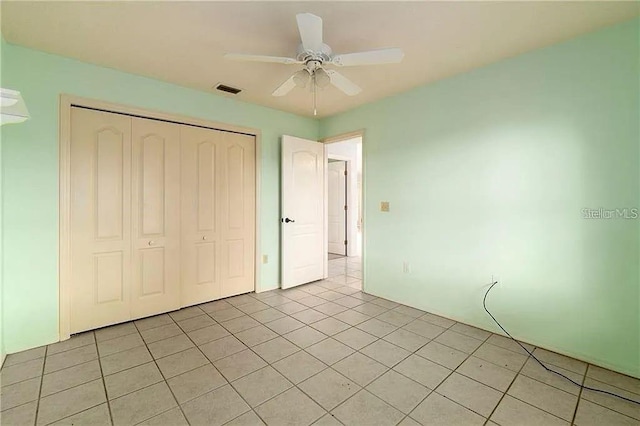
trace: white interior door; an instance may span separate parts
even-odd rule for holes
[[[328,251],[333,254],[346,255],[347,242],[346,231],[347,208],[346,189],[347,182],[346,169],[347,161],[330,161],[328,164]]]
[[[70,230],[71,258],[70,331],[74,333],[130,320],[131,258],[131,191],[131,117],[78,108],[71,108],[71,211],[72,225]]]
[[[139,118],[132,118],[132,178],[131,197],[132,219],[132,276],[131,315],[133,319],[173,310],[180,308],[180,125],[154,120]]]
[[[325,188],[325,166],[326,162],[324,144],[290,136],[282,136],[282,164],[281,207],[282,263],[282,288],[287,288],[325,278],[325,263],[327,259],[324,192]]]

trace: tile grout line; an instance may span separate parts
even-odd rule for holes
[[[103,404],[105,404],[105,402],[101,402],[101,403],[91,406],[73,414],[71,414],[55,421],[51,423],[46,424],[48,425],[53,425],[60,422],[70,418],[76,415],[82,414]],[[98,380],[100,379],[96,379],[94,380]]]
[[[34,418],[34,425],[37,425],[40,406],[40,403],[42,391],[42,387],[44,379],[44,372],[46,364],[47,359],[48,346],[46,346],[45,351],[42,368],[41,371],[40,380],[40,384],[38,392],[38,396],[36,402],[36,410]]]
[[[71,365],[67,367],[52,371],[48,373],[45,373],[44,376],[46,376],[62,372],[66,370],[86,364],[97,360],[98,356],[95,357],[97,358],[84,361],[80,362],[76,364]],[[79,385],[75,385],[68,388],[69,389],[77,386]],[[62,391],[56,391],[58,392],[53,392],[51,395]],[[96,353],[97,351],[97,345],[96,347]]]
[[[590,364],[587,364],[587,366],[585,369],[584,374],[582,378],[581,385],[580,389],[579,389],[575,407],[574,410],[570,424],[574,425],[578,410],[582,397],[583,388],[587,377],[588,371],[590,367]]]
[[[71,368],[89,363],[97,359],[91,359],[93,360],[86,361],[61,369],[55,371],[50,373],[43,374],[13,383],[4,387],[7,387],[17,385],[24,382],[35,379],[39,377],[43,380],[45,376],[57,373]],[[96,378],[67,388],[52,393],[41,397],[44,398],[48,397],[64,391],[70,389],[80,386],[93,380],[99,380]],[[16,406],[16,407],[24,405],[35,400],[33,400]]]
[[[318,360],[324,365],[326,365],[326,367],[314,374],[306,378],[299,383],[294,385],[295,388],[312,401],[322,409],[326,412],[311,424],[314,424],[327,415],[331,416],[331,418],[335,420],[340,424],[344,424],[332,414],[331,411],[326,409],[317,401],[310,395],[307,394],[304,390],[299,387],[300,384],[305,382],[322,373],[329,369],[330,369],[339,375],[346,378],[344,375],[334,369],[333,366],[344,359],[350,356],[354,353],[360,353],[356,350],[351,354],[346,356],[337,361],[332,364],[327,364],[307,351],[306,348],[301,348],[301,350],[313,358]],[[359,390],[333,408],[334,409],[343,404],[356,394],[365,388],[354,382],[355,385],[359,387]],[[314,345],[322,342],[330,338],[342,344],[345,344],[332,337],[341,332],[331,335],[327,335],[327,337],[318,342],[314,343]],[[328,317],[326,318],[333,318],[333,316],[325,314],[322,312],[316,310],[311,307],[307,306],[307,308],[322,313]],[[348,324],[350,327],[342,331],[346,331],[351,328],[357,328]],[[316,328],[311,327],[312,328],[323,334],[326,334],[319,330],[315,329]],[[381,339],[376,336],[372,336],[377,338],[377,340]],[[349,345],[344,345],[352,349]],[[310,327],[310,324],[304,324]],[[350,382],[352,380],[347,378]],[[332,289],[328,291],[333,291]],[[347,309],[352,309],[351,307]],[[311,345],[307,347],[314,346]],[[266,400],[263,404],[267,402]],[[323,320],[319,320],[318,322]],[[311,294],[314,296],[316,295]],[[365,330],[359,330],[364,331]],[[320,296],[315,296],[318,297]]]
[[[164,383],[171,394],[187,423],[190,424],[190,423],[185,414],[173,391],[169,385],[167,379],[157,363],[157,359],[153,355],[150,350],[147,343],[142,336],[139,329],[137,325],[133,322],[134,326],[140,335],[145,347],[151,356],[152,360],[160,374],[163,379],[163,383]],[[146,419],[140,421],[138,424],[163,414],[173,409],[175,407],[171,407],[166,410],[156,414]],[[167,314],[171,321],[182,331],[184,330],[180,327],[177,323],[171,316]],[[154,383],[151,387],[158,383]],[[191,340],[188,335],[186,336]],[[176,336],[171,336],[174,337]],[[165,340],[167,339],[162,339]],[[180,351],[183,352],[185,351]],[[170,356],[172,355],[167,355]]]
[[[583,387],[585,381],[589,378],[587,373],[589,366],[593,365],[580,360],[576,360],[584,363],[588,366],[585,369],[585,373],[579,373],[554,364],[545,360],[544,363],[551,366],[563,370],[567,371],[569,373],[578,375],[580,374],[584,374]],[[640,394],[625,389],[609,383],[600,381],[591,377],[591,379],[595,380],[606,385],[614,388],[622,392],[626,392],[640,397]],[[616,413],[624,415],[628,417],[632,417],[613,408],[608,407],[598,402],[587,400],[589,402],[598,405]],[[542,382],[536,378],[524,375],[533,380],[569,394],[574,395],[567,391],[556,386]],[[576,359],[570,357],[566,357],[575,361]],[[582,394],[582,389],[578,392]],[[621,373],[613,372],[619,374]],[[558,355],[565,356],[560,354]],[[579,386],[573,385],[577,387]],[[638,379],[632,378],[638,380]]]
[[[399,412],[403,415],[399,423],[403,421],[408,415],[398,409],[389,403],[383,400],[379,397],[365,388],[383,375],[388,373],[389,371],[393,371],[414,382],[414,380],[395,370],[393,368],[398,365],[419,350],[425,345],[432,341],[430,340],[423,345],[421,345],[417,350],[412,352],[410,350],[408,355],[397,362],[390,367],[385,364],[382,364],[380,361],[376,360],[357,350],[356,349],[354,353],[360,354],[377,362],[386,367],[385,372],[375,378],[364,386],[360,386],[359,384],[354,382],[360,389],[343,401],[340,402],[337,406],[332,409],[334,410],[343,405],[357,394],[364,390],[375,397],[377,399],[381,401],[385,404],[391,407],[395,410]],[[366,346],[360,349],[363,349],[381,340],[383,340],[390,344],[406,351],[407,350],[399,346],[385,340],[383,338],[403,327],[398,327],[393,324],[390,324],[396,327],[396,330],[386,334],[385,336],[381,337],[376,336],[372,335],[372,336],[377,338],[375,341]],[[353,353],[343,358],[328,366],[331,369],[342,376],[346,377],[338,371],[333,368],[334,365],[349,357],[353,355]],[[427,387],[418,382],[415,382],[423,386],[428,389]],[[335,418],[331,413],[331,411],[328,411],[330,415]],[[389,311],[392,309],[388,309],[384,313]],[[350,328],[356,328],[354,325]],[[366,333],[364,330],[360,330],[362,331]],[[349,347],[353,350],[354,348]],[[428,396],[431,392],[426,395]],[[378,321],[383,321],[382,319]],[[440,334],[444,332],[443,330]],[[347,379],[352,380],[347,377]],[[307,380],[309,379],[305,379],[305,381]],[[382,315],[383,313],[379,314]],[[352,309],[354,308],[349,308]],[[389,324],[391,323],[386,323]]]
[[[94,379],[90,379],[86,381],[55,392],[49,394],[41,397],[42,398],[47,398],[51,396],[59,394],[60,392],[64,392],[81,386],[86,384],[100,379],[99,377]],[[94,361],[98,361],[98,358],[83,362],[82,362],[60,370],[57,370],[51,373],[46,374],[42,377],[52,374],[60,372],[81,365],[88,364]],[[102,378],[102,372],[100,376]],[[63,418],[70,417],[67,416]],[[86,410],[82,410],[81,412]],[[25,404],[20,404],[23,405]]]
[[[522,376],[541,384],[552,388],[556,390],[567,394],[571,396],[576,397],[576,395],[559,388],[550,384],[546,383],[522,373],[522,371],[529,360],[534,358],[527,354],[527,358],[525,362],[518,372],[505,392],[503,397],[501,400],[506,396],[511,387],[517,378],[522,375]],[[565,422],[568,421],[567,420],[555,414],[550,412],[545,409],[538,407],[513,395],[509,395],[510,397],[519,401],[529,406],[541,411]],[[575,410],[577,410],[577,406],[581,397],[577,397]],[[558,366],[557,366],[553,365],[558,368],[563,368]],[[585,378],[586,376],[586,368],[585,370]],[[616,410],[608,409],[612,411]]]
[[[517,397],[512,395],[507,395],[514,399],[528,406],[543,412],[557,419],[561,420],[566,423],[570,423],[567,420],[557,415],[547,411],[544,409],[536,406],[529,402],[523,400]],[[571,395],[575,396],[576,395],[570,394]],[[609,410],[612,411],[614,410]]]
[[[72,389],[76,388],[91,382],[103,379],[102,372],[100,378],[92,379],[59,391],[50,394],[45,396],[44,398]],[[66,416],[60,419],[54,420],[55,423],[60,421],[85,412],[107,402],[100,402],[100,403],[84,409],[78,412],[73,413]],[[98,358],[92,360],[77,364],[66,368],[66,369],[75,367],[76,366],[86,364],[93,361],[97,361],[99,362]],[[62,369],[48,374],[52,374],[58,372],[66,370]],[[109,411],[110,418],[111,418],[110,409]],[[105,390],[105,398],[106,396],[106,388]],[[103,385],[104,387],[104,380]]]
[[[320,374],[328,369],[330,369],[340,376],[344,377],[350,381],[352,381],[349,379],[341,373],[333,368],[334,365],[350,356],[351,356],[356,353],[359,353],[364,356],[368,356],[364,354],[346,344],[344,345],[350,348],[350,349],[355,351],[353,353],[344,357],[332,364],[328,365],[323,362],[323,361],[318,359],[323,364],[328,366],[326,367],[311,376],[310,376],[301,382],[302,383]],[[325,415],[328,414],[332,416],[332,418],[335,418],[331,413],[329,410],[327,410],[323,407],[312,397],[305,392],[298,386],[300,384],[296,384],[292,383],[293,387],[294,387],[309,398],[315,403],[319,405],[322,409],[326,411]],[[354,382],[354,383],[359,389],[352,395],[343,401],[335,407],[333,408],[336,408],[341,405],[345,403],[350,399],[356,394],[365,389],[366,386],[361,386],[358,384]],[[341,342],[333,337],[334,336],[348,330],[352,328],[357,328],[354,326],[352,326],[349,324],[346,325],[350,325],[350,327],[342,331],[326,337],[327,338],[323,339],[319,342],[314,343],[316,344],[322,341],[326,340],[329,338],[331,338],[342,344],[344,344],[345,343]],[[260,406],[277,397],[292,388],[289,388],[273,396],[267,400],[261,403]],[[306,348],[301,348],[293,342],[290,343],[292,343],[306,353],[311,356],[315,359],[317,359],[314,355],[306,351]],[[370,344],[372,344],[378,341],[383,339],[379,337],[372,335],[372,337],[376,337],[375,341]],[[237,380],[242,379],[240,378],[245,377],[253,373],[248,373],[248,374],[236,379]],[[387,369],[385,373],[390,370],[391,370],[391,368],[386,366],[387,365],[381,364],[384,365]],[[294,319],[290,314],[287,314],[283,312],[285,315]],[[394,366],[403,361],[403,360],[407,358],[405,357],[397,363]],[[266,360],[262,359],[266,362],[267,362],[267,366],[272,366],[272,364],[268,363]],[[330,315],[324,314],[327,315],[327,318],[332,318],[334,317]],[[315,307],[311,307],[307,306],[308,309],[313,309]],[[387,307],[385,312],[392,310],[388,308]],[[386,404],[389,405],[388,403],[382,400],[381,401]],[[321,331],[314,328],[314,330],[316,330],[322,333],[323,334]],[[352,308],[347,308],[347,310],[350,310],[354,308]],[[380,398],[374,395],[377,399],[381,399]],[[359,330],[366,333],[367,334],[364,330]],[[283,337],[285,336],[279,335],[279,337]],[[261,358],[258,354],[256,354],[256,355]],[[305,325],[309,326],[311,325],[307,324]],[[396,326],[398,330],[399,328],[401,328]],[[333,314],[335,315],[339,314],[338,312],[337,314]],[[394,406],[393,408],[397,410]],[[237,306],[241,306],[243,305],[239,305]],[[393,343],[387,342],[391,344]],[[255,353],[253,350],[251,351]],[[379,361],[373,360],[377,362]],[[231,384],[230,382],[231,386],[234,386]],[[285,338],[287,341],[288,339]],[[425,344],[428,343],[427,341]],[[410,356],[409,354],[407,357]],[[277,372],[280,374],[282,373]],[[398,346],[396,345],[394,345],[394,346]],[[287,357],[282,358],[283,359]],[[368,391],[367,391],[367,392],[371,393]],[[320,296],[315,296],[318,297]],[[343,296],[346,297],[348,296]],[[362,302],[365,303],[367,302]],[[319,312],[321,311],[316,311]],[[318,322],[320,321],[315,321]],[[294,331],[296,330],[291,330]],[[262,342],[265,343],[267,342]],[[314,345],[309,345],[312,346]]]
[[[312,401],[325,411],[325,414],[319,418],[325,417],[323,416],[331,413],[327,410],[321,405],[313,398],[297,386],[300,384],[296,384],[292,382],[276,369],[273,367],[272,363],[270,363],[254,351],[253,351],[252,347],[247,346],[248,349],[257,356],[264,361],[267,365],[261,368],[250,373],[244,375],[235,379],[234,382],[251,374],[262,369],[268,367],[266,366],[273,368],[276,372],[284,377],[292,386],[273,396],[259,404],[256,408],[265,404],[270,401],[274,399],[291,389],[295,388],[310,399]],[[315,359],[318,359],[323,365],[327,365],[327,367],[321,370],[309,377],[302,381],[301,383],[314,377],[330,368],[334,371],[332,367],[331,366],[326,364],[321,360],[320,360],[305,350],[305,348],[302,348],[294,343],[285,338],[284,336],[273,330],[277,335],[278,336],[274,338],[253,346],[257,346],[263,343],[265,343],[269,341],[274,340],[278,337],[281,337],[293,344],[295,346],[301,349],[293,354],[289,355],[290,356],[302,351],[306,353]],[[228,382],[233,388],[247,404],[256,414],[260,419],[264,421],[250,404],[249,405],[245,399],[239,394],[235,387],[234,387],[232,382]],[[298,321],[298,320],[294,318],[289,314],[282,312],[286,316],[282,318],[284,318],[288,317]],[[319,343],[332,337],[333,336],[327,336],[326,338],[321,340],[321,341],[315,343]],[[309,326],[308,324],[302,323],[305,324],[297,329],[302,328],[305,326]],[[343,375],[336,371],[336,373],[344,377]],[[313,307],[309,307],[307,306],[308,309],[313,309]],[[267,323],[263,324],[261,324],[268,328],[265,324]],[[297,330],[296,328],[295,330],[288,331],[291,332]],[[316,330],[319,332],[323,334],[320,330]],[[237,338],[232,332],[231,335],[232,335]],[[288,357],[284,357],[279,360],[284,359]],[[350,326],[349,328],[355,328],[351,326]],[[318,420],[320,419],[316,419],[314,422]],[[328,318],[332,316],[327,316]],[[358,351],[354,351],[354,353],[356,352]],[[336,362],[336,363],[340,361],[340,360]],[[360,387],[360,386],[356,384],[356,385]],[[360,388],[363,389],[363,387]],[[243,305],[238,305],[241,306]],[[278,320],[273,320],[276,321]],[[309,345],[312,346],[314,345]],[[234,355],[229,355],[232,356]]]
[[[588,402],[592,404],[597,405],[610,411],[612,411],[618,414],[629,418],[636,422],[640,421],[638,418],[633,417],[628,414],[622,412],[617,409],[608,407],[602,404],[604,403],[592,401],[581,396],[581,399],[583,399]],[[620,388],[617,387],[604,382],[600,382],[613,387],[623,392],[628,392],[632,394],[636,395],[638,395],[633,392],[628,391],[624,389]],[[585,377],[585,382],[586,380],[589,377]],[[596,379],[591,378],[591,379],[596,380]],[[629,403],[625,401],[624,403]]]
[[[509,385],[505,390],[495,406],[487,418],[485,425],[490,421],[491,417],[495,412],[502,401],[508,393],[508,392],[521,373],[528,360],[531,359],[531,356],[527,354],[527,356],[521,367],[519,369],[514,376]],[[511,395],[508,396],[512,397]]]
[[[108,410],[110,419],[110,424],[113,426],[114,422],[113,420],[113,416],[110,403],[109,395],[107,391],[105,377],[103,372],[99,348],[97,340],[95,336],[95,331],[94,334],[94,340],[96,347],[97,357],[100,370],[102,385],[103,383],[103,388],[105,393],[105,397]]]
[[[538,383],[552,388],[555,390],[565,393],[569,395],[576,396],[576,394],[574,394],[566,390],[560,388],[552,384],[547,383],[540,380],[538,378],[532,377],[524,373],[518,373],[529,379]],[[528,359],[532,359],[534,358],[528,357]],[[547,372],[545,369],[545,374],[550,372]],[[573,374],[577,374],[579,373],[575,373]],[[611,410],[613,409],[608,408]],[[574,386],[576,385],[571,385]]]
[[[528,376],[522,372],[527,361],[534,359],[529,355],[527,355],[527,359],[514,378],[512,382],[504,393],[506,395],[511,386],[520,375],[540,384],[544,385],[571,396],[577,397],[575,410],[576,410],[581,398],[581,397],[548,383],[543,382],[536,378]],[[542,408],[536,406],[513,395],[508,395],[511,397],[527,405],[559,419],[566,422],[567,420]],[[593,404],[599,405],[610,411],[632,418],[629,416],[615,409],[593,402]],[[563,369],[564,368],[553,364],[547,363],[554,367]],[[583,383],[586,378],[587,371],[586,368],[583,378]],[[575,374],[579,374],[570,370],[566,370]],[[482,359],[495,365],[492,361],[489,361]],[[581,395],[582,389],[579,392]],[[518,353],[513,351],[511,352]]]
[[[392,370],[395,371],[393,368],[394,367],[406,359],[414,353],[411,353],[396,363],[391,367],[388,366],[362,353],[358,350],[355,350],[354,354],[357,353],[374,360],[382,365],[388,369],[379,376],[374,379],[370,382],[363,386],[359,385],[358,383],[354,382],[359,388],[355,393],[339,403],[330,411],[326,410],[334,419],[335,417],[331,412],[346,403],[356,395],[362,391],[366,391],[367,392],[387,405],[391,407],[402,414],[403,414],[403,418],[399,421],[402,422],[407,415],[406,415],[401,411],[397,408],[393,406],[376,395],[366,389],[366,387],[383,375]],[[332,370],[343,377],[347,378],[350,382],[352,380],[333,368],[334,365],[349,357],[353,355],[353,353],[337,361],[330,365],[329,365],[327,369],[331,369]],[[378,339],[370,344],[375,343],[380,340],[384,340],[381,338],[376,338]],[[314,402],[316,401],[312,397],[308,395]],[[326,370],[325,369],[320,372],[316,373],[316,375]],[[304,381],[309,380],[312,376]],[[403,377],[407,377],[404,374]],[[301,390],[303,393],[305,391]],[[387,342],[391,344],[393,343]],[[364,346],[366,347],[370,345]],[[402,374],[398,372],[398,374]],[[352,349],[354,348],[349,347]],[[376,337],[378,336],[373,336]],[[414,379],[409,379],[412,380]]]
[[[567,394],[570,395],[575,396],[575,395],[549,384],[540,381],[535,378],[530,377],[521,373],[528,360],[533,358],[527,354],[526,360],[523,364],[519,369],[509,386],[504,392],[500,391],[503,395],[498,403],[492,411],[491,415],[493,415],[499,404],[502,401],[517,378],[521,375],[529,379]],[[516,397],[512,395],[508,395],[511,397],[525,404],[566,422],[566,420],[542,408],[536,406],[528,402]],[[501,366],[485,359],[479,358],[494,365]],[[465,375],[466,377],[479,383],[481,383],[474,379]],[[496,389],[488,385],[484,385],[490,387],[493,389]],[[512,351],[510,351],[516,353],[518,352]],[[457,373],[463,375],[465,374],[459,373]],[[502,349],[509,350],[504,348]]]
[[[451,371],[431,392],[416,405],[406,417],[410,417],[410,414],[421,404],[433,393],[435,392],[439,395],[449,400],[471,412],[477,414],[482,417],[485,418],[482,414],[478,413],[471,409],[465,406],[458,402],[451,399],[446,396],[436,392],[439,387],[451,376],[457,371],[459,367],[472,357],[482,346],[490,338],[493,333],[491,333],[483,340],[474,338],[482,342],[472,351],[466,357],[458,366],[453,369],[450,369]],[[459,322],[456,322],[448,328],[433,339],[431,340],[434,341],[438,337],[443,334],[447,331],[451,330],[451,326],[452,327]],[[460,352],[465,352],[460,350],[443,344],[444,343],[436,342],[442,345],[456,350]],[[493,389],[495,389],[472,378],[469,379],[488,387]],[[461,333],[457,333],[463,335],[467,337],[471,337]],[[422,358],[420,355],[416,354],[418,356]],[[428,361],[435,362],[430,360]],[[442,367],[449,368],[444,366]],[[441,364],[435,363],[439,365]]]
[[[266,424],[264,421],[254,409],[246,400],[237,390],[233,385],[231,381],[230,381],[224,376],[207,356],[202,351],[199,346],[195,344],[195,343],[188,334],[185,333],[185,334],[189,340],[193,343],[200,353],[206,358],[209,363],[221,376],[227,383],[227,384],[211,390],[188,401],[184,401],[186,402],[192,401],[216,390],[217,389],[219,389],[224,386],[229,385],[234,391],[243,401],[249,408],[249,411],[246,411],[224,423],[226,424],[245,414],[250,411],[254,412],[258,418]],[[176,397],[176,401],[182,412],[184,417],[190,425],[190,422],[183,410],[181,404],[177,401]],[[237,339],[237,337],[235,337],[234,333],[230,332],[225,326],[220,323],[218,323],[221,327],[227,331],[232,336]],[[263,361],[268,363],[267,364],[267,366],[271,366],[272,365],[265,360],[263,358]],[[252,351],[252,353],[253,353],[261,359],[262,359],[259,355]],[[243,376],[236,379],[237,380],[243,377],[245,377],[249,374]],[[249,346],[245,345],[249,350],[250,350]],[[171,389],[167,382],[167,385],[170,389],[171,391]],[[180,325],[176,323],[181,329]],[[235,354],[233,354],[229,356],[233,356]],[[216,339],[214,340],[218,340],[220,339]],[[289,380],[285,378],[287,381]],[[287,390],[290,389],[289,387]],[[223,359],[225,358],[220,358]],[[173,395],[173,390],[172,393]],[[175,394],[174,397],[175,399]]]

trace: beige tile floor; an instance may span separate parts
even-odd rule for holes
[[[361,292],[359,260],[343,258],[330,262],[330,279],[289,290],[244,295],[77,335],[66,341],[8,356],[1,373],[0,420],[1,425],[63,424],[68,425],[268,425],[521,425],[640,425],[640,406],[580,389],[543,370],[513,342],[500,336]],[[578,381],[640,400],[640,381],[538,348],[529,348],[547,363]]]

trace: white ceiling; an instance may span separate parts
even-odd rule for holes
[[[362,94],[350,98],[331,86],[319,94],[319,116],[327,116],[434,81],[638,16],[640,7],[639,2],[475,2],[202,2],[13,2],[1,1],[2,34],[8,42],[209,92],[219,82],[244,89],[238,99],[304,115],[312,115],[311,94],[303,89],[296,89],[284,98],[273,98],[270,92],[299,68],[292,65],[245,63],[224,60],[224,52],[235,52],[287,56],[293,56],[299,41],[295,17],[298,12],[311,12],[324,18],[324,39],[337,54],[388,47],[401,47],[406,54],[402,64],[342,68],[341,72],[363,88]]]

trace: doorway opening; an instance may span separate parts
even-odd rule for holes
[[[348,184],[348,165],[347,161],[328,158],[328,246],[329,260],[347,256],[348,230],[348,200],[347,196]]]
[[[362,281],[362,174],[362,135],[325,140],[327,157],[327,189],[326,193],[327,219],[328,277],[332,280],[337,280],[346,285],[361,285]]]

